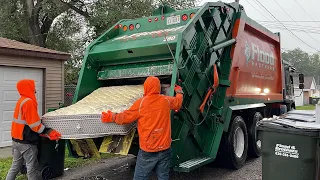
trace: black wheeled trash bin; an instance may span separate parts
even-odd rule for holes
[[[320,127],[318,124],[307,122],[298,122],[282,120],[260,122],[258,129],[258,137],[262,142],[262,180],[320,180],[319,173],[320,168],[319,164],[320,160],[320,144],[319,137]]]
[[[65,148],[65,140],[53,141],[52,141],[47,138],[41,138],[40,142],[38,145],[38,158],[41,175],[43,179],[44,180],[55,178],[59,176],[63,175],[64,169]]]

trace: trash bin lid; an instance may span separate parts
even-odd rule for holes
[[[293,110],[291,111],[290,111],[286,114],[290,115],[288,114],[304,115],[308,115],[313,116],[315,115],[315,110]]]
[[[294,114],[287,114],[282,117],[285,119],[297,121],[308,122],[315,122],[315,115],[310,115]]]
[[[287,119],[279,119],[271,121],[269,120],[261,121],[258,126],[258,130],[267,131],[272,131],[286,133],[294,134],[298,134],[316,137],[319,137],[320,128],[320,124],[312,122],[304,122]]]

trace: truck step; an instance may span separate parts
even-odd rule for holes
[[[189,160],[177,165],[178,166],[174,167],[174,170],[178,172],[189,172],[193,170],[206,164],[210,163],[214,161],[214,158],[208,157],[199,157],[197,158],[196,158]]]

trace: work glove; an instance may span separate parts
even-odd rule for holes
[[[183,91],[181,86],[177,85],[175,85],[174,90],[177,94],[178,93],[183,94]]]
[[[109,123],[114,122],[114,119],[116,114],[112,112],[109,110],[106,112],[102,112],[101,122],[102,121],[104,123]]]
[[[55,130],[50,128],[47,128],[44,133],[45,134],[41,134],[40,136],[48,138],[51,140],[59,140],[61,138],[61,134]]]

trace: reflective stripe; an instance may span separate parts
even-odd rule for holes
[[[144,102],[145,97],[144,97],[141,102],[139,108],[139,113],[140,115],[140,111],[142,104],[143,100]]]
[[[26,101],[27,103],[27,101],[31,99],[29,98],[25,98],[20,104],[18,116],[18,120],[21,120],[21,111],[22,107]]]
[[[26,124],[26,121],[25,120],[21,120],[21,109],[24,103],[28,101],[29,100],[31,99],[29,98],[27,98],[23,100],[20,104],[18,115],[18,119],[14,118],[13,117],[13,122],[17,123],[18,124]]]
[[[15,119],[14,117],[13,122],[14,122],[18,124],[26,124],[26,121],[25,120]]]
[[[36,132],[40,134],[41,133],[44,131],[45,127],[42,123],[41,126],[41,128]]]
[[[41,124],[41,120],[38,121],[28,126],[31,128],[39,126]]]

